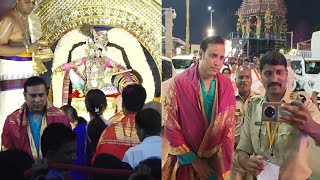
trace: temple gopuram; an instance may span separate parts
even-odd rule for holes
[[[233,42],[233,48],[237,49],[237,53],[235,55],[240,54],[244,57],[250,57],[264,53],[270,50],[278,50],[285,47],[286,36],[287,32],[286,15],[287,9],[284,0],[243,0],[242,4],[236,13],[238,17],[237,24],[237,30],[236,34],[233,34],[231,38]]]

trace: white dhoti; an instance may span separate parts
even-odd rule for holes
[[[1,87],[0,96],[0,133],[2,134],[3,127],[6,117],[19,108],[23,104],[25,100],[23,94],[23,85],[26,79],[32,76],[38,75],[33,69],[32,62],[32,58],[28,55],[22,55],[20,56],[14,56],[6,57],[0,56],[0,89]],[[1,138],[0,143],[1,145]]]

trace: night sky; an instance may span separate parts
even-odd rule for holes
[[[210,26],[210,13],[207,8],[207,7],[211,5],[215,11],[213,14],[213,26],[216,31],[216,34],[226,36],[236,31],[236,18],[235,13],[241,5],[242,0],[190,0],[190,44],[199,44],[202,38],[207,35],[207,30]],[[315,31],[320,30],[320,19],[318,15],[320,4],[320,0],[285,0],[287,7],[287,15],[288,31],[294,31],[294,43],[311,39],[312,32]],[[186,0],[162,0],[162,7],[165,8],[171,7],[176,10],[177,16],[174,20],[173,35],[185,41],[186,11]]]

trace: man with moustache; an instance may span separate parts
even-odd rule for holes
[[[12,113],[6,118],[1,138],[2,141],[1,148],[2,151],[9,149],[18,149],[27,152],[35,161],[42,160],[42,154],[40,144],[40,139],[42,135],[43,131],[49,124],[54,123],[62,123],[66,126],[71,129],[71,125],[70,124],[67,116],[59,109],[53,106],[48,102],[47,97],[47,88],[44,80],[39,77],[35,76],[27,79],[24,85],[24,91],[25,103],[18,109]]]
[[[24,101],[23,94],[23,85],[26,79],[37,74],[33,69],[32,58],[32,53],[37,51],[40,46],[40,42],[31,43],[31,37],[29,29],[29,15],[35,7],[36,0],[16,0],[16,5],[5,14],[4,14],[0,20],[0,130],[1,132],[5,118],[13,111],[20,107]]]
[[[204,38],[200,46],[200,59],[196,64],[174,78],[170,86],[163,103],[164,107],[164,135],[169,142],[170,148],[162,169],[162,179],[229,179],[232,163],[232,155],[234,147],[235,109],[235,98],[234,93],[230,79],[226,77],[219,72],[224,60],[225,50],[225,39],[219,36],[213,36]]]
[[[266,90],[266,94],[250,98],[247,111],[244,117],[244,123],[241,128],[240,140],[237,147],[238,153],[238,160],[242,168],[248,173],[254,176],[258,176],[263,171],[267,171],[281,180],[284,179],[300,180],[309,178],[311,171],[307,164],[308,135],[318,144],[320,143],[320,115],[319,111],[305,92],[292,92],[286,88],[288,75],[286,58],[280,52],[269,52],[262,57],[260,69],[262,73],[262,82]],[[271,122],[261,121],[263,111],[262,106],[264,102],[280,102],[282,109],[292,113],[280,117],[281,122]],[[274,171],[269,171],[271,166]],[[304,96],[303,100],[297,100]]]
[[[241,127],[243,123],[243,116],[246,111],[247,111],[249,98],[255,95],[255,94],[250,88],[252,83],[251,70],[249,67],[245,66],[241,66],[237,69],[235,78],[236,84],[238,90],[236,93],[236,120],[235,141],[235,145],[234,147],[236,148],[240,138],[240,133]],[[235,148],[233,159],[233,167],[231,179],[236,180],[240,180],[244,178],[246,174],[244,170],[240,167],[236,157],[237,153],[236,149]]]

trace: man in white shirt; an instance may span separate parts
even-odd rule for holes
[[[254,61],[255,67],[251,70],[252,80],[251,90],[256,94],[259,95],[265,94],[265,89],[262,83],[261,78],[261,74],[259,68],[260,70],[260,59],[256,56],[255,55],[253,59]]]
[[[162,138],[160,137],[161,127],[161,117],[160,113],[153,109],[149,108],[142,110],[136,114],[135,121],[135,126],[137,134],[141,143],[141,144],[132,147],[126,151],[124,156],[123,161],[131,165],[132,168],[135,168],[139,163],[141,161],[151,157],[157,157],[161,160],[162,152]]]

